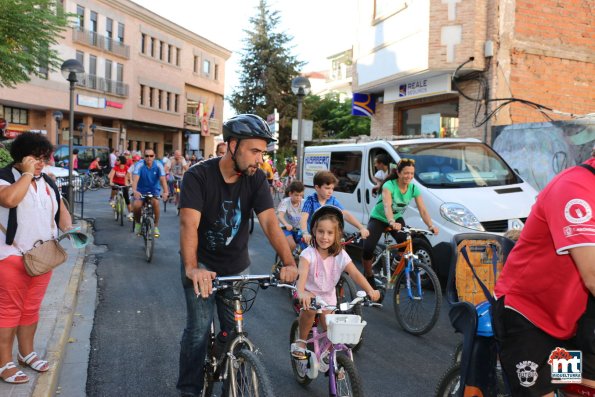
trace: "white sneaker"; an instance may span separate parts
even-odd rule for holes
[[[131,221],[131,223],[134,219],[134,215],[133,213],[129,213],[127,217],[128,221]]]

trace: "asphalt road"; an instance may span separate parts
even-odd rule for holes
[[[86,391],[88,396],[178,396],[175,386],[177,378],[179,343],[185,322],[185,305],[180,282],[180,267],[178,251],[178,218],[170,205],[160,221],[161,238],[157,239],[153,261],[149,264],[145,261],[142,240],[132,234],[129,221],[122,227],[113,220],[112,211],[107,201],[108,189],[85,194],[85,217],[95,218],[95,244],[107,246],[107,251],[97,256],[98,300],[91,340],[91,351]],[[368,396],[431,396],[442,374],[450,365],[454,348],[460,338],[453,331],[448,320],[447,305],[443,306],[438,324],[428,334],[418,337],[410,335],[401,330],[394,316],[391,302],[387,302],[382,309],[367,309],[363,315],[368,324],[365,330],[366,339],[362,348],[355,356],[355,361]],[[293,378],[289,355],[289,330],[294,317],[284,290],[269,289],[259,292],[255,305],[244,317],[250,337],[260,349],[278,396],[327,396],[329,379],[321,375],[306,387],[300,386]],[[253,274],[269,272],[275,254],[257,224],[250,241]]]

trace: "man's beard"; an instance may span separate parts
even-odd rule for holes
[[[252,166],[250,165],[243,169],[240,166],[236,158],[233,159],[234,166],[234,170],[238,175],[253,176],[258,168],[257,166]]]

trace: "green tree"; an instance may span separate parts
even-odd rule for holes
[[[0,86],[12,87],[19,83],[29,81],[31,75],[43,76],[40,70],[54,70],[60,67],[61,60],[57,51],[51,47],[57,43],[61,33],[68,25],[68,15],[64,14],[60,4],[55,0],[0,0]]]
[[[302,67],[304,63],[298,60],[291,52],[292,47],[290,43],[293,38],[284,33],[276,31],[280,21],[279,11],[270,10],[266,0],[260,0],[256,15],[250,18],[251,30],[244,30],[247,36],[244,40],[245,45],[240,62],[241,69],[238,88],[234,91],[228,99],[233,109],[238,113],[253,113],[265,118],[276,108],[280,115],[279,127],[280,146],[290,146],[291,120],[296,114],[297,101],[291,90],[291,80],[298,75],[298,69]]]
[[[370,118],[351,115],[352,105],[352,101],[340,102],[336,96],[327,96],[323,98],[315,96],[310,96],[306,98],[305,104],[314,122],[314,138],[330,138],[343,139],[355,136],[365,135],[369,135],[370,131]]]

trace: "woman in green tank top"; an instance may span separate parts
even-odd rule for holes
[[[374,287],[373,279],[372,264],[374,250],[383,231],[388,227],[393,228],[392,236],[398,242],[404,241],[404,235],[396,232],[404,226],[403,214],[410,201],[414,199],[423,221],[434,234],[438,234],[438,229],[434,226],[420,194],[420,190],[413,183],[415,168],[415,161],[411,159],[402,159],[397,166],[384,181],[381,187],[381,194],[371,213],[367,227],[370,233],[369,237],[364,242],[363,258],[364,274]]]

